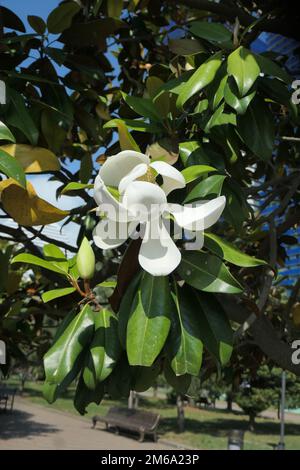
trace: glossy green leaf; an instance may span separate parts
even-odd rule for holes
[[[73,17],[79,12],[81,7],[77,2],[73,1],[68,1],[68,2],[61,4],[52,11],[49,15],[47,19],[47,26],[50,33],[56,34],[60,33],[71,26]]]
[[[234,127],[236,124],[236,117],[235,113],[228,113],[224,112],[225,105],[223,102],[214,112],[212,116],[210,116],[208,120],[204,121],[202,128],[203,128],[205,133],[208,133],[215,127],[228,125],[226,124],[232,124]]]
[[[19,17],[11,10],[3,6],[0,6],[0,12],[1,22],[4,27],[12,29],[17,31],[24,32],[25,32],[25,27],[23,23]]]
[[[155,108],[159,115],[163,118],[167,117],[170,110],[170,96],[168,92],[161,92],[161,88],[165,83],[159,78],[155,76],[148,76],[146,83],[146,88],[149,96],[153,103]]]
[[[181,172],[185,179],[186,183],[189,183],[193,181],[207,173],[216,171],[216,169],[210,166],[206,165],[193,165],[191,166],[186,168]]]
[[[41,116],[41,130],[50,150],[59,155],[64,141],[66,137],[66,130],[58,124],[62,121],[61,120],[60,115],[56,110],[52,111],[48,109],[43,109]],[[62,117],[67,120],[66,116]]]
[[[224,89],[224,98],[226,103],[234,109],[237,113],[238,114],[244,114],[255,95],[256,91],[255,90],[247,95],[241,98],[239,97],[235,94],[235,90],[233,86],[233,84],[228,81]]]
[[[186,101],[194,95],[200,91],[206,86],[211,83],[214,79],[218,70],[222,63],[222,58],[221,53],[216,53],[205,62],[198,68],[184,85],[180,91],[176,104],[178,108],[182,108]]]
[[[79,274],[77,266],[77,255],[76,255],[69,259],[68,258],[69,271],[69,275],[73,277],[74,279],[78,279],[79,278]]]
[[[25,104],[24,98],[20,93],[12,89],[7,87],[7,93],[10,99],[10,105],[6,116],[6,120],[8,124],[15,127],[21,131],[27,138],[32,145],[36,147],[38,140],[39,132]]]
[[[190,70],[189,71],[182,73],[182,75],[176,78],[169,80],[161,87],[160,92],[164,93],[162,92],[168,91],[173,94],[178,95],[180,94],[185,84],[189,79],[192,75],[194,71]],[[159,91],[156,96],[156,97],[159,96]]]
[[[98,284],[97,285],[97,286],[107,288],[115,288],[117,284],[117,281],[104,281]]]
[[[134,111],[141,116],[152,119],[152,120],[157,121],[161,121],[162,119],[159,113],[150,99],[136,97],[125,94],[123,91],[122,96],[127,105]]]
[[[73,287],[69,287],[65,288],[60,288],[51,290],[46,292],[42,294],[42,299],[44,303],[46,303],[57,298],[59,298],[70,294],[76,291],[77,290]]]
[[[189,156],[201,146],[201,142],[197,141],[185,141],[187,142],[183,142],[179,143],[179,151],[180,157],[184,166],[186,166]]]
[[[224,219],[230,223],[238,233],[242,232],[244,222],[249,218],[250,209],[248,204],[245,200],[241,195],[242,191],[240,186],[233,187],[233,183],[231,179],[229,186],[225,179],[222,191],[223,194],[226,198],[226,205],[223,212]]]
[[[91,179],[93,170],[93,165],[92,156],[87,151],[82,158],[80,163],[79,178],[82,184],[87,184],[90,179]]]
[[[102,128],[109,128],[118,127],[118,122],[123,122],[128,129],[140,132],[143,132],[156,133],[161,131],[161,127],[153,123],[146,123],[142,121],[138,120],[128,119],[112,119],[104,124]]]
[[[137,143],[133,137],[129,132],[125,124],[125,123],[120,120],[117,123],[118,132],[119,136],[119,140],[120,146],[122,151],[127,150],[133,150],[139,152],[141,151]]]
[[[39,34],[42,35],[45,33],[46,29],[46,25],[44,21],[41,17],[34,15],[28,15],[27,20],[28,18],[28,22],[34,31]]]
[[[44,256],[47,261],[50,262],[66,273],[68,273],[69,265],[68,261],[62,250],[60,248],[53,244],[46,244],[48,245],[44,245],[43,250]]]
[[[59,39],[59,41],[65,44],[81,48],[89,46],[97,46],[104,49],[106,45],[106,38],[118,29],[127,27],[127,24],[116,18],[102,17],[104,18],[99,18],[92,21],[84,22],[74,22],[68,29],[64,30]]]
[[[128,398],[131,390],[133,390],[133,375],[132,370],[133,368],[129,366],[127,357],[125,353],[123,353],[120,359],[111,373],[105,382],[106,392],[113,400],[123,398]]]
[[[170,39],[168,45],[170,50],[174,53],[178,55],[187,56],[195,55],[196,54],[206,52],[205,48],[199,41],[191,39],[184,38],[182,39]]]
[[[255,82],[258,77],[260,72],[260,68],[258,64],[254,55],[250,51],[245,48],[241,46],[229,55],[227,62],[227,70],[228,74],[233,76],[235,80],[238,87],[239,92],[242,97],[247,93]]]
[[[71,311],[66,314],[60,322],[55,332],[53,339],[53,342],[54,344],[63,333],[69,324],[73,321],[77,314],[78,313],[77,306],[75,306]]]
[[[247,112],[243,115],[239,115],[237,118],[237,129],[240,136],[249,149],[258,157],[267,162],[271,158],[274,145],[275,136],[274,123],[273,117],[268,107],[263,100],[256,97],[249,106]]]
[[[189,374],[180,375],[176,375],[172,368],[170,363],[168,362],[170,361],[165,360],[164,367],[164,374],[165,378],[168,383],[177,393],[186,394],[190,386],[192,376]]]
[[[208,292],[212,292],[232,294],[241,293],[243,289],[239,283],[231,274],[221,259],[215,256],[200,252],[185,252],[182,256],[182,260],[177,270],[181,278],[194,288]]]
[[[201,338],[200,324],[198,320],[198,311],[196,307],[196,303],[195,294],[185,286],[177,290],[176,295],[173,296],[176,307],[174,307],[172,317],[172,324],[170,334],[167,345],[167,350],[170,360],[172,369],[177,376],[182,376],[186,374],[197,376],[199,373],[202,361],[203,344]]]
[[[214,23],[203,21],[195,21],[190,24],[190,32],[194,35],[210,42],[216,43],[220,44],[230,42],[232,35],[231,31],[226,28],[222,24],[218,23]]]
[[[71,182],[66,185],[61,192],[61,194],[64,194],[68,192],[81,190],[86,189],[92,189],[94,186],[94,184],[90,184],[74,182]]]
[[[292,77],[288,74],[284,68],[272,60],[265,56],[261,54],[254,54],[256,62],[257,62],[260,68],[261,72],[262,72],[266,75],[279,78],[281,80],[287,83],[289,83],[292,81]]]
[[[8,140],[12,142],[16,142],[16,140],[15,138],[7,126],[1,121],[0,122],[0,140]]]
[[[148,367],[142,367],[138,366],[133,368],[134,370],[134,382],[133,389],[137,392],[142,392],[146,391],[155,384],[155,382],[161,371],[161,366],[159,358],[152,366]]]
[[[123,296],[121,301],[120,306],[118,313],[119,337],[122,345],[125,350],[126,344],[127,328],[129,317],[131,312],[138,287],[141,278],[141,274],[138,274],[132,279],[127,288]]]
[[[98,384],[95,390],[91,390],[86,386],[82,377],[82,375],[77,383],[77,387],[75,393],[74,402],[74,406],[79,413],[83,415],[87,412],[86,409],[89,404],[94,403],[99,406],[103,398],[105,391],[104,385],[102,383]]]
[[[213,175],[206,178],[202,181],[197,184],[188,194],[184,201],[186,203],[196,200],[202,199],[210,195],[219,196],[221,192],[224,180],[225,180],[226,176],[220,175]]]
[[[292,105],[291,100],[291,93],[286,83],[276,78],[262,77],[259,81],[259,87],[267,97],[271,98],[275,102],[283,104],[289,107]]]
[[[19,184],[25,188],[26,188],[26,179],[25,174],[21,165],[18,160],[13,157],[5,151],[4,150],[0,148],[0,173],[4,173],[7,176],[16,180]]]
[[[222,101],[224,97],[224,92],[225,86],[227,82],[228,77],[226,67],[226,63],[222,63],[221,67],[217,71],[215,79],[206,89],[206,93],[210,106],[215,111],[219,105]]]
[[[219,360],[222,365],[226,364],[230,359],[233,348],[233,332],[231,328],[230,323],[222,306],[213,295],[202,292],[196,295],[199,307],[199,320],[201,336],[204,345],[208,350],[212,354]]]
[[[62,269],[56,265],[42,258],[37,257],[37,256],[25,253],[24,253],[17,255],[12,259],[11,263],[15,263],[18,262],[35,265],[40,267],[63,275],[66,276],[66,272]]]
[[[45,380],[42,390],[43,396],[47,401],[49,404],[53,404],[57,398],[57,394],[58,385],[54,383],[50,383],[46,381]]]
[[[95,324],[95,330],[93,338],[90,345],[83,374],[83,379],[87,388],[94,390],[97,386],[98,383],[104,381],[111,373],[121,353],[121,347],[118,336],[117,318],[111,312],[106,309],[102,309],[100,312],[94,312]]]
[[[162,349],[164,345],[170,329],[170,313],[173,307],[170,291],[168,277],[153,276],[145,272],[142,275],[139,287],[134,300],[127,326],[127,331],[126,348],[130,365],[151,366]]]
[[[227,241],[214,234],[210,233],[205,233],[205,246],[212,252],[223,259],[235,265],[242,267],[253,267],[261,265],[267,265],[266,261],[253,257],[241,251],[233,245]]]
[[[94,321],[93,312],[89,305],[85,305],[82,309],[70,323],[61,335],[46,354],[44,357],[44,363],[46,378],[47,382],[60,384],[70,372],[73,368],[76,361],[84,349],[91,341],[94,329]]]

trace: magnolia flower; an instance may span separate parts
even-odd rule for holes
[[[185,206],[167,203],[167,196],[171,191],[185,187],[186,183],[182,174],[172,166],[162,161],[156,161],[152,162],[148,156],[134,151],[123,151],[116,155],[108,158],[101,168],[95,181],[94,196],[100,210],[106,217],[99,222],[94,231],[93,235],[95,244],[102,249],[111,249],[122,245],[129,237],[134,235],[139,224],[144,228],[144,234],[139,254],[139,262],[144,270],[155,276],[168,275],[177,267],[181,260],[181,253],[172,239],[166,226],[170,213],[174,220],[175,225],[192,233],[196,232],[201,235],[203,245],[203,231],[215,223],[219,218],[225,206],[226,199],[223,195],[212,200],[198,203],[196,207]],[[158,185],[157,178],[159,174],[163,184]]]

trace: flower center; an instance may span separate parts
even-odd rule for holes
[[[143,181],[155,184],[157,184],[156,181],[157,172],[152,168],[149,165],[147,171],[143,176],[142,176],[138,178],[137,177],[137,181]]]

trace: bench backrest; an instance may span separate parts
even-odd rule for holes
[[[117,407],[113,407],[109,409],[106,418],[112,418],[120,420],[124,420],[124,422],[129,421],[130,423],[145,427],[151,429],[157,425],[160,417],[158,414],[146,411],[133,409],[121,408]]]

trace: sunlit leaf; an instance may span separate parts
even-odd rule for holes
[[[23,144],[9,144],[0,147],[3,150],[15,158],[19,162],[26,173],[38,173],[43,172],[58,171],[60,168],[60,164],[58,158],[49,150],[45,148],[32,146]]]

